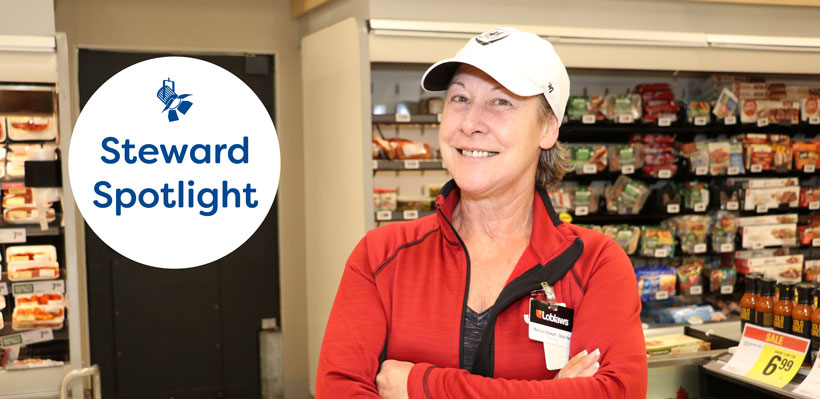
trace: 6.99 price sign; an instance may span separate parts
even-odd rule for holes
[[[775,387],[781,388],[791,381],[799,370],[810,342],[806,339],[782,333],[769,329],[747,324],[737,350],[730,361],[722,369]]]

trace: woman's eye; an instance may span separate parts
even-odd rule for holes
[[[493,102],[494,105],[505,106],[510,106],[511,104],[508,100],[498,98],[500,99],[495,99]]]
[[[452,95],[450,99],[451,102],[466,102],[468,101],[466,97],[462,95]]]

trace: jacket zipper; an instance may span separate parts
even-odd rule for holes
[[[469,253],[466,246],[449,219],[442,210],[440,204],[436,204],[437,210],[445,220],[453,232],[464,251],[466,259],[466,279],[461,318],[459,342],[459,368],[464,368],[463,359],[464,337],[467,303],[470,284],[470,279],[471,263]]]

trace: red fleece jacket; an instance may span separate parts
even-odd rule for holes
[[[533,227],[530,244],[519,260],[502,293],[508,303],[497,301],[491,310],[498,316],[483,357],[479,352],[473,370],[482,369],[484,377],[459,368],[464,313],[469,280],[469,254],[451,224],[450,217],[459,199],[458,189],[452,181],[443,188],[436,201],[437,214],[409,222],[392,224],[370,231],[352,253],[345,268],[327,326],[319,360],[316,398],[378,398],[375,381],[382,358],[416,363],[409,374],[408,391],[410,399],[449,398],[645,398],[647,386],[647,364],[643,334],[639,317],[641,306],[634,272],[628,257],[614,241],[603,234],[562,222],[558,219],[545,191],[536,191],[533,207]],[[546,370],[543,343],[529,339],[523,315],[528,313],[530,290],[536,288],[539,276],[560,264],[574,261],[569,270],[554,286],[557,300],[574,309],[574,324],[570,347],[570,357],[581,351],[601,349],[600,368],[594,377],[555,379],[557,372]]]

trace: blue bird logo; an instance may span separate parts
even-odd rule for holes
[[[177,95],[175,91],[175,82],[169,79],[163,80],[163,86],[158,90],[157,95],[158,98],[165,106],[162,112],[168,111],[168,121],[173,122],[179,120],[178,112],[185,115],[192,105],[192,102],[185,100],[184,99],[192,95],[188,94]]]

